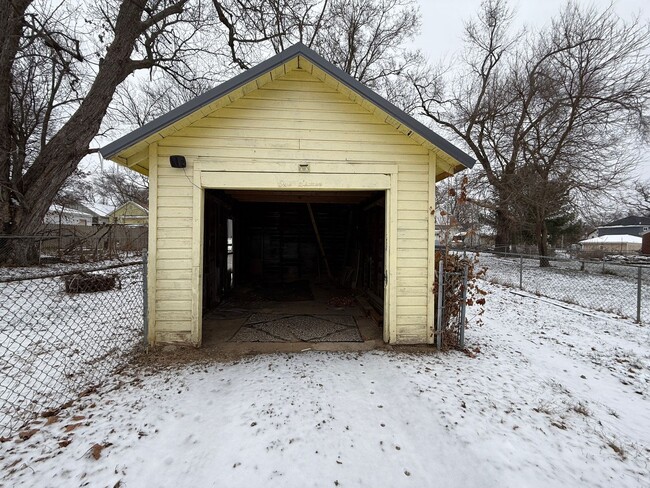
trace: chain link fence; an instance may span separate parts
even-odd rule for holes
[[[563,257],[543,257],[530,255],[481,253],[480,258],[481,265],[487,266],[486,280],[522,290],[522,291],[576,305],[596,311],[610,313],[646,324],[650,324],[650,264],[622,264],[612,261],[597,261],[574,259]],[[540,259],[548,263],[547,267],[540,267]]]
[[[444,347],[454,347],[462,350],[465,346],[464,339],[466,320],[466,313],[469,263],[459,262],[454,264],[453,268],[445,267],[444,258],[438,262],[438,268],[434,287],[436,311],[435,341],[437,349]]]
[[[141,257],[81,264],[60,263],[44,266],[16,267],[0,266],[0,438],[15,434],[35,417],[53,415],[68,402],[99,384],[117,369],[126,364],[143,343],[143,327],[145,260]],[[4,257],[0,247],[0,260]]]
[[[465,350],[465,332],[466,326],[481,323],[481,316],[484,310],[486,291],[480,287],[480,282],[484,277],[485,272],[484,265],[478,258],[476,254],[459,253],[441,248],[437,248],[435,255],[436,274],[434,284],[431,290],[434,296],[435,311],[434,336],[434,343],[438,349],[447,348],[453,348]],[[467,316],[470,311],[472,316]],[[474,307],[471,311],[468,307]]]

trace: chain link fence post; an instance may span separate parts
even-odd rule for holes
[[[148,252],[145,250],[143,253],[142,271],[143,275],[142,282],[142,288],[143,294],[142,303],[143,325],[143,343],[146,349],[148,345]]]
[[[467,297],[468,275],[468,265],[465,263],[464,267],[462,295],[461,310],[461,314],[459,332],[459,346],[461,350],[464,349],[464,339],[465,325],[466,315]]]
[[[642,283],[642,267],[638,267],[637,278],[637,323],[641,323],[641,305],[642,295],[641,291]]]
[[[521,254],[520,258],[519,269],[519,289],[522,290],[523,290],[523,257]]]
[[[436,341],[436,346],[439,351],[442,347],[443,314],[444,304],[443,306],[444,294],[444,263],[442,258],[439,263],[438,286],[437,314]]]

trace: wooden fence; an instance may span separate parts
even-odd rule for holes
[[[139,254],[148,247],[148,227],[117,224],[106,224],[98,226],[84,226],[48,224],[44,226],[43,232],[39,236],[41,257],[45,259],[67,257],[82,261],[104,259],[133,254]]]

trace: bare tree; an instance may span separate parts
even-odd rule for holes
[[[202,56],[224,56],[225,43],[204,43],[201,34],[204,29],[211,29],[223,36],[223,24],[215,14],[213,5],[205,0],[101,0],[80,5],[32,0],[3,0],[0,24],[0,215],[3,234],[23,235],[37,232],[47,211],[57,192],[77,167],[82,158],[93,151],[90,147],[101,126],[118,86],[132,73],[147,69],[150,74],[165,73],[183,87],[204,76],[198,70]],[[10,253],[2,258],[27,263],[35,257],[32,249],[8,246]],[[248,41],[243,35],[240,42]]]
[[[482,175],[492,193],[487,204],[496,215],[497,247],[504,248],[510,241],[518,218],[527,214],[532,220],[540,256],[548,253],[546,221],[575,198],[583,202],[593,201],[619,185],[631,166],[631,154],[625,148],[645,131],[646,112],[650,98],[650,36],[647,27],[636,20],[626,23],[615,16],[611,8],[600,12],[592,7],[585,8],[570,2],[549,27],[537,32],[511,33],[511,12],[504,0],[486,0],[477,20],[466,25],[466,51],[463,57],[464,67],[450,88],[444,85],[444,73],[433,76],[413,75],[412,79],[419,96],[424,114],[465,142],[481,165]],[[542,259],[540,265],[546,265],[549,261]]]
[[[636,215],[650,216],[650,180],[636,180],[632,189],[624,202],[628,213]]]
[[[368,86],[379,88],[422,62],[421,53],[405,48],[406,43],[419,32],[420,17],[416,2],[412,0],[237,0],[221,1],[213,0],[220,19],[228,27],[228,43],[231,48],[231,59],[243,70],[250,66],[247,60],[259,55],[254,44],[242,41],[237,32],[255,32],[253,38],[258,41],[269,41],[274,52],[278,53],[296,42],[301,42],[318,52],[332,63]]]
[[[93,193],[94,191],[92,183],[89,178],[90,173],[77,168],[69,178],[68,177],[55,196],[53,203],[63,208],[71,208],[71,207],[93,199]]]
[[[60,188],[77,167],[80,160],[90,152],[90,143],[97,134],[117,86],[131,73],[140,69],[176,69],[171,61],[182,60],[186,49],[185,38],[174,33],[191,28],[196,20],[187,5],[189,0],[167,1],[134,0],[115,3],[107,0],[93,5],[96,25],[81,28],[78,14],[69,4],[29,1],[3,0],[0,34],[0,212],[3,233],[24,235],[36,232],[41,226],[43,217]],[[15,245],[7,258],[27,263],[34,258],[33,249]],[[99,42],[94,45],[96,52],[85,52],[97,32]]]
[[[99,173],[94,180],[94,187],[98,198],[104,203],[109,203],[116,207],[121,205],[129,201],[133,201],[144,206],[148,206],[148,178],[136,172],[117,168],[113,168],[112,170]]]
[[[386,84],[417,58],[402,47],[403,42],[417,32],[418,19],[413,0],[219,0],[100,0],[79,4],[39,0],[0,0],[3,14],[0,18],[0,202],[1,234],[23,235],[37,232],[48,208],[66,179],[74,172],[82,158],[92,152],[92,141],[106,126],[106,114],[112,106],[123,117],[127,114],[134,125],[140,125],[185,98],[203,91],[226,72],[245,69],[270,50],[282,49],[287,43],[302,39],[362,81],[375,86]],[[35,257],[28,248],[16,248],[5,258],[26,262]],[[145,96],[131,96],[130,91],[119,89],[126,82],[143,90]],[[148,83],[141,83],[129,76],[137,72],[148,72]],[[333,36],[346,35],[338,45]]]
[[[439,182],[436,186],[436,226],[441,229],[440,238],[446,245],[451,243],[457,233],[461,233],[464,246],[480,246],[481,226],[484,220],[484,210],[469,197],[469,178],[467,174],[458,174]]]
[[[166,113],[206,91],[214,86],[211,82],[202,78],[195,79],[187,83],[179,84],[172,76],[162,75],[154,79],[136,80],[126,80],[117,88],[115,97],[107,115],[108,124],[112,127],[119,127],[123,130],[132,130],[145,124]]]

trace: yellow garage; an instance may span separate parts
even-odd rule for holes
[[[309,342],[310,335],[299,329],[307,317],[327,330],[326,321],[336,325],[327,337],[345,342],[349,319],[336,314],[350,305],[347,299],[355,296],[375,312],[383,341],[396,344],[433,343],[434,314],[434,203],[436,181],[472,166],[474,161],[465,153],[303,45],[299,43],[101,149],[102,156],[149,176],[148,340],[151,344],[180,343],[201,345],[214,323],[230,324],[237,310],[243,315],[234,334],[248,333],[252,341],[266,334],[272,339],[284,323],[296,340]],[[264,301],[252,317],[247,305]],[[218,329],[215,337],[225,340],[230,332]]]

